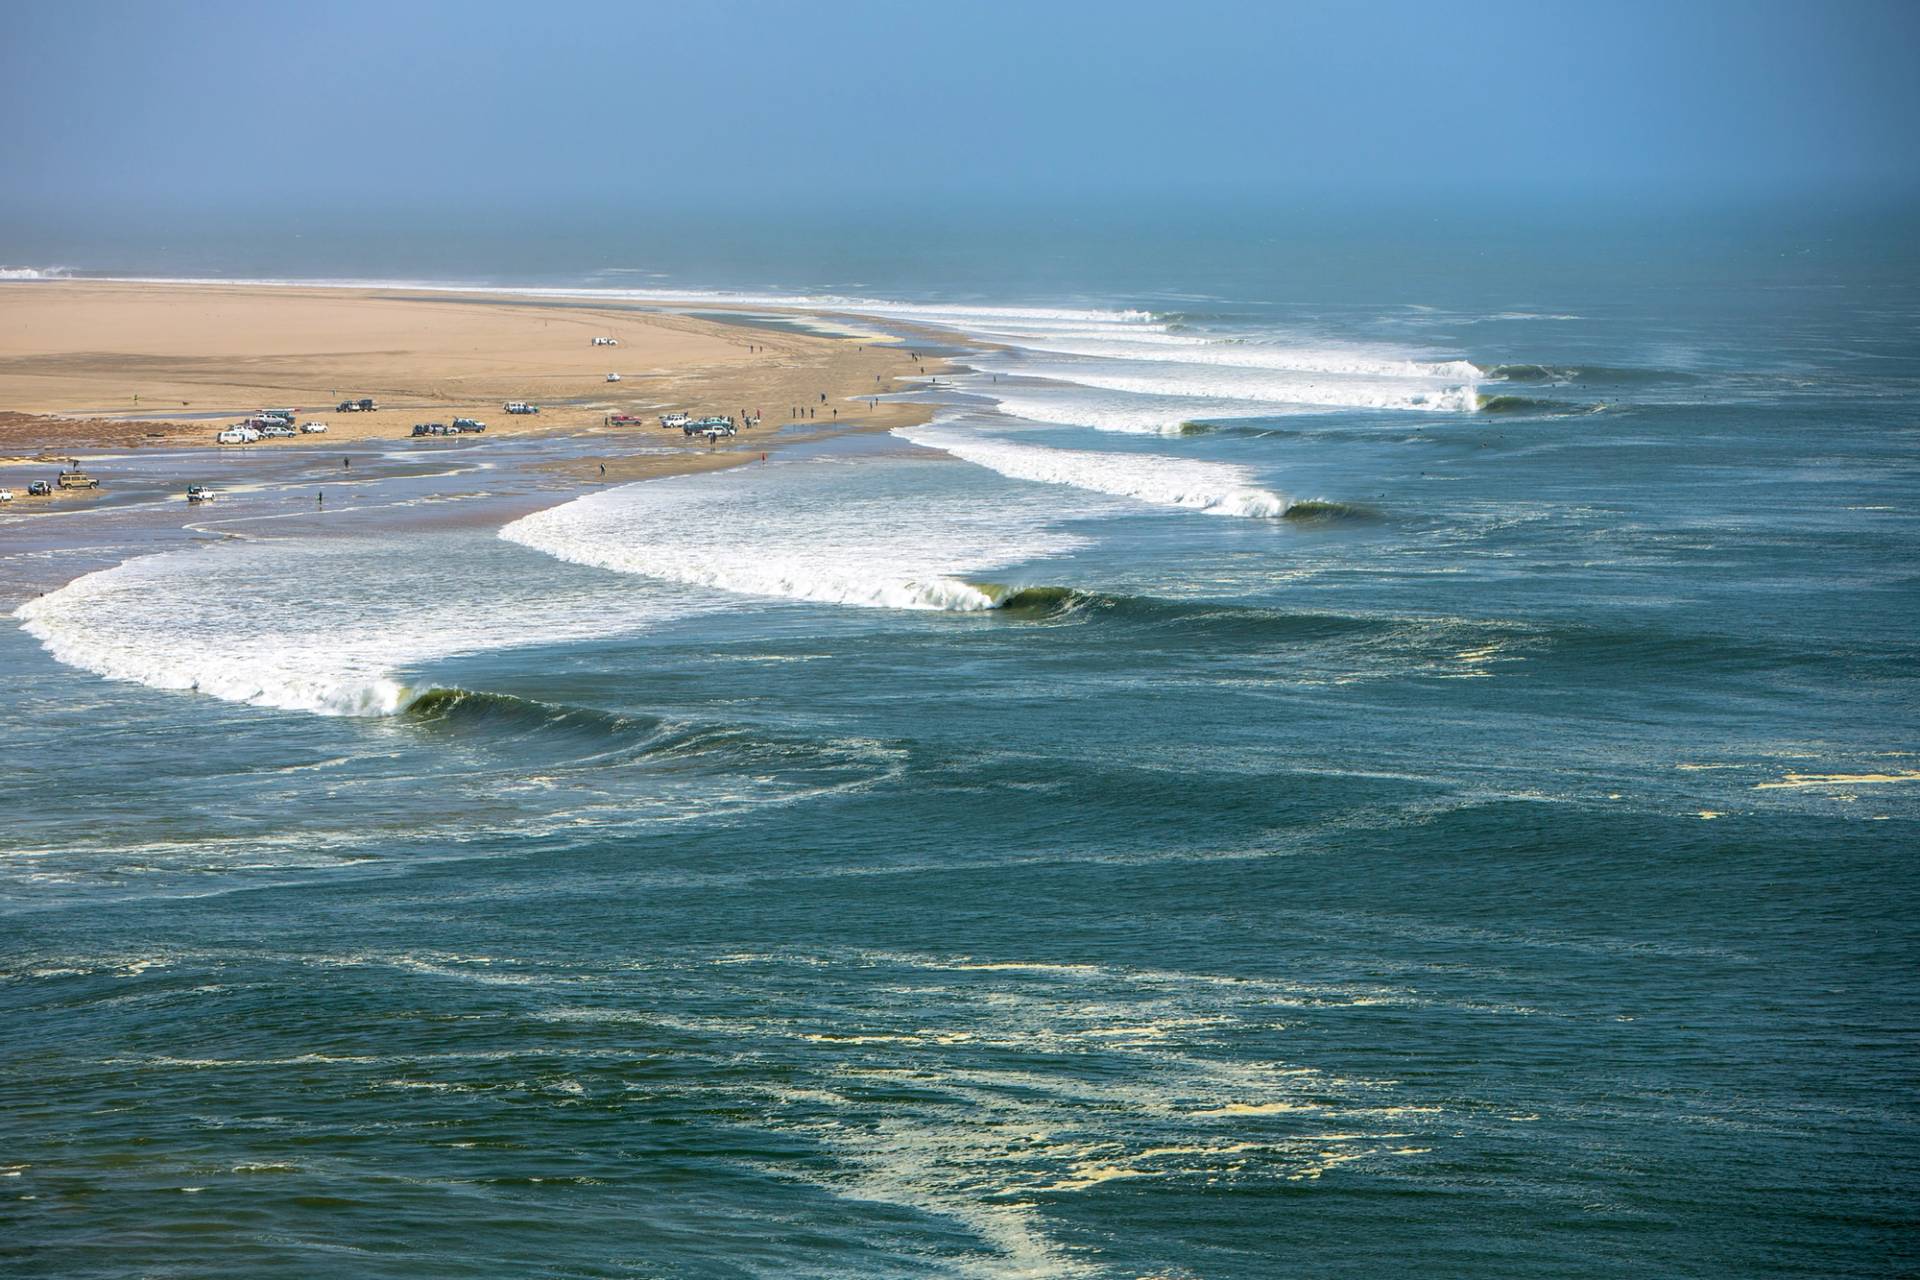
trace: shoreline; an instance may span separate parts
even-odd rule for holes
[[[0,511],[11,563],[0,579],[3,607],[128,558],[212,536],[214,526],[325,516],[314,532],[377,532],[521,516],[606,485],[731,468],[830,438],[925,423],[937,406],[898,398],[954,371],[948,360],[912,350],[875,326],[847,337],[687,316],[652,307],[569,308],[562,317],[521,297],[480,294],[452,303],[348,286],[226,286],[56,280],[0,283],[0,486],[16,494]],[[329,424],[328,433],[242,445],[216,445],[214,431],[260,406],[309,403],[359,362],[376,371],[378,413],[310,415]],[[664,412],[738,414],[758,408],[762,422],[712,445],[657,426]],[[102,417],[101,388],[133,381],[173,393],[138,392],[141,401],[174,400],[175,417]],[[507,417],[497,409],[513,388],[542,380],[572,392],[537,415]],[[99,489],[27,498],[26,486],[75,461],[103,481]],[[481,415],[485,434],[414,438],[411,422]],[[407,496],[420,474],[462,477],[424,509]],[[611,385],[593,371],[615,353],[634,373]],[[211,509],[184,501],[187,483],[212,485],[218,495]],[[645,426],[607,426],[615,411],[640,416]],[[622,345],[592,347],[588,337],[610,328]],[[962,340],[911,326],[948,348]],[[329,487],[348,505],[323,506]]]
[[[895,394],[919,377],[937,375],[890,334],[816,334],[623,301],[557,309],[525,295],[477,290],[445,295],[344,285],[250,285],[57,280],[0,284],[0,456],[23,456],[98,447],[210,444],[216,431],[265,407],[293,405],[301,421],[325,421],[327,433],[253,448],[312,447],[373,438],[407,438],[414,423],[473,416],[487,422],[489,434],[556,434],[602,426],[609,415],[627,413],[649,423],[662,411],[756,415],[776,426],[833,408],[837,418],[911,416],[876,397]],[[380,406],[372,413],[342,411],[342,403],[370,397]],[[541,406],[538,414],[508,415],[504,405],[517,400]]]

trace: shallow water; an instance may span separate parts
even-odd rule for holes
[[[1374,1275],[1397,1265],[1456,1275],[1893,1275],[1911,1268],[1916,1172],[1913,834],[1920,801],[1914,718],[1916,296],[1908,280],[1853,299],[1758,285],[1693,298],[1630,276],[1568,297],[1415,296],[1349,307],[1218,301],[1181,310],[1086,286],[1067,304],[925,297],[816,304],[875,323],[946,323],[982,342],[933,427],[789,450],[763,465],[564,497],[499,454],[486,484],[398,449],[347,531],[307,510],[298,468],[213,513],[233,523],[157,544],[131,514],[102,510],[82,537],[10,543],[9,583],[104,570],[26,603],[0,639],[3,995],[12,1069],[0,1087],[3,1255],[45,1275]]]

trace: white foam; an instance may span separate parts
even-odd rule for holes
[[[1152,455],[1069,450],[1028,444],[951,428],[898,428],[892,434],[924,447],[936,449],[1014,479],[1072,487],[1213,514],[1263,518],[1282,517],[1290,504],[1284,496],[1253,484],[1250,470],[1237,465]]]
[[[1071,551],[1084,541],[1053,528],[1059,506],[944,483],[924,467],[872,461],[855,467],[816,461],[655,480],[596,493],[511,523],[500,536],[575,563],[732,593],[868,607],[966,612],[994,608],[995,597],[960,577]]]
[[[691,610],[689,603],[551,582],[551,577],[500,564],[502,549],[489,537],[435,535],[400,542],[348,539],[231,542],[144,557],[86,575],[15,610],[24,627],[56,660],[106,677],[166,690],[195,691],[233,702],[330,715],[381,716],[401,710],[419,693],[404,682],[404,670],[455,654],[624,633]]]
[[[0,266],[0,281],[26,281],[67,279],[71,273],[71,268],[63,266],[52,266],[39,268],[20,266]]]
[[[1035,351],[1118,360],[1163,362],[1232,368],[1261,369],[1388,379],[1478,381],[1485,373],[1466,360],[1432,361],[1363,347],[1329,345],[1303,346],[1273,341],[1237,340],[1137,329],[1133,330],[1073,330],[1024,336],[1017,345]]]
[[[1003,413],[1029,421],[1086,427],[1109,432],[1129,434],[1179,434],[1192,421],[1222,421],[1280,415],[1290,409],[1256,401],[1191,399],[1040,385],[981,384],[977,379],[965,389],[991,395]],[[1309,411],[1304,405],[1290,411]]]
[[[1478,406],[1475,384],[1436,378],[1396,378],[1157,361],[1048,358],[1022,361],[1008,370],[1057,382],[1142,395],[1250,402],[1273,406],[1305,406],[1468,413]]]

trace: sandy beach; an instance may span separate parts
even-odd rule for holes
[[[862,402],[938,366],[917,364],[907,350],[859,337],[822,336],[592,301],[355,288],[80,281],[13,282],[0,287],[0,458],[41,459],[148,445],[257,450],[323,448],[408,437],[414,424],[470,417],[486,422],[488,435],[605,432],[608,475],[721,466],[726,455],[763,452],[777,428],[811,413],[820,429],[881,429],[924,419],[920,406]],[[241,446],[216,446],[216,431],[258,409],[283,407],[328,426],[327,433]],[[714,449],[658,427],[657,415],[676,410],[695,414],[763,414],[763,423]],[[685,445],[679,464],[655,454],[629,461],[627,441]],[[337,413],[338,402],[365,397],[378,401],[376,412]],[[609,414],[640,415],[648,425],[608,428]],[[507,415],[507,401],[535,402],[538,415]]]

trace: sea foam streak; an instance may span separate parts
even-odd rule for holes
[[[852,465],[815,461],[655,480],[597,493],[513,522],[500,532],[505,538],[576,563],[732,593],[857,606],[966,612],[992,609],[998,598],[960,577],[1066,552],[1083,541],[1052,528],[1060,504],[1029,501],[962,482],[921,465],[881,461]]]
[[[1214,514],[1273,519],[1285,515],[1290,503],[1284,496],[1252,484],[1249,469],[1230,464],[1149,455],[1071,450],[1026,444],[949,428],[897,428],[892,434],[924,447],[937,449],[1010,478],[1083,489]]]
[[[553,575],[528,572],[541,564],[486,537],[433,535],[396,542],[349,538],[228,543],[143,557],[91,574],[21,606],[15,614],[55,659],[102,676],[165,690],[196,691],[234,702],[330,715],[381,716],[403,710],[423,689],[412,689],[399,678],[403,669],[450,655],[630,632],[694,609],[692,603],[605,590],[598,582],[553,582]]]

